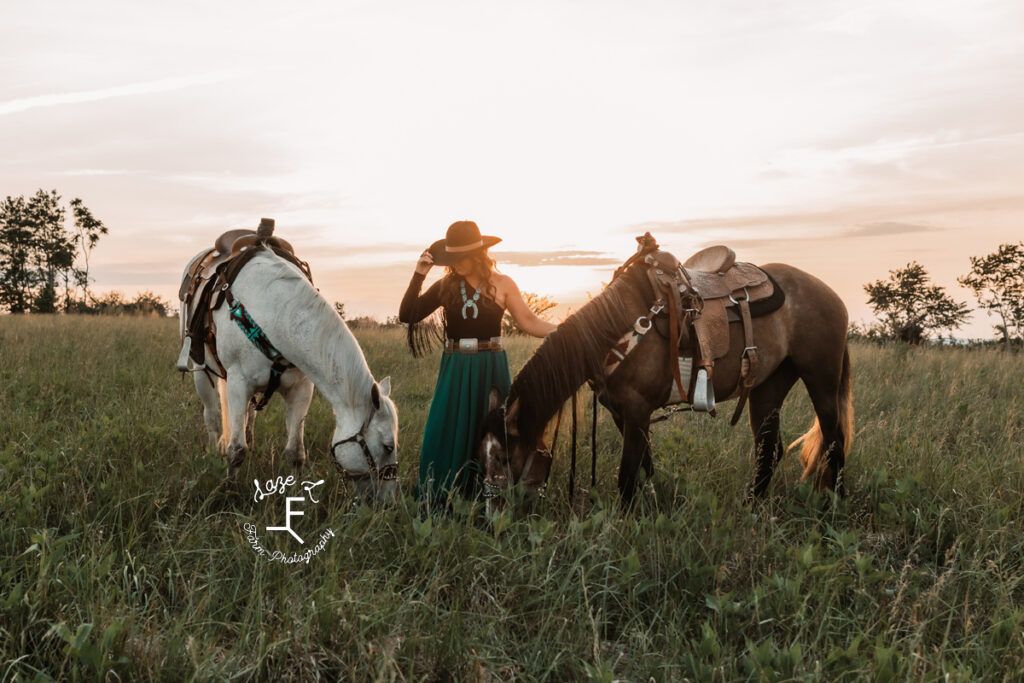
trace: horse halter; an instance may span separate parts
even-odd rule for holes
[[[485,500],[500,497],[508,484],[507,477],[503,474],[500,478],[505,480],[503,484],[497,483],[492,478],[485,476],[482,481],[483,487],[482,496]],[[530,472],[536,455],[540,455],[553,460],[553,455],[549,448],[543,449],[534,449],[527,458],[525,465],[518,478],[517,482],[522,482]],[[506,409],[503,404],[501,408],[503,431],[502,447],[504,451],[506,464],[510,462],[510,454],[507,425],[505,418]],[[547,484],[546,480],[538,488],[538,496],[543,498]]]
[[[364,435],[373,415],[372,411],[370,415],[356,434],[336,442],[331,447],[331,454],[338,469],[346,481],[360,481],[375,478],[379,481],[398,481],[398,466],[397,462],[379,467],[372,457]],[[336,456],[336,448],[347,443],[355,443],[359,445],[368,467],[365,472],[353,472],[340,464]]]
[[[495,498],[501,495],[507,483],[507,477],[503,474],[500,478],[505,480],[503,484],[496,483],[491,477],[485,475],[482,481],[483,487],[482,497],[485,499]],[[506,408],[503,403],[500,408],[503,437],[501,445],[504,451],[506,462],[508,461],[509,448],[508,447],[508,436],[506,420]]]

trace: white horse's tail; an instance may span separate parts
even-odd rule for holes
[[[225,380],[215,379],[220,401],[220,410],[221,424],[220,437],[217,444],[218,448],[221,453],[226,453],[230,442],[231,435],[230,418],[228,410],[227,387]]]

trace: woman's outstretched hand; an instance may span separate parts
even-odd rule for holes
[[[415,268],[415,272],[421,274],[426,275],[430,269],[434,264],[432,255],[429,250],[425,250],[420,256]]]

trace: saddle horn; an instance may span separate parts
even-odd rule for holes
[[[263,239],[272,236],[275,226],[275,220],[271,218],[262,218],[256,232],[258,238]]]

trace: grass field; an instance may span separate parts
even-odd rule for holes
[[[330,528],[336,536],[307,564],[269,563],[251,549],[244,526],[282,523],[282,505],[254,501],[252,481],[285,475],[282,402],[276,398],[257,421],[255,441],[236,492],[222,485],[225,465],[206,448],[193,384],[174,371],[178,333],[174,320],[4,316],[0,326],[0,679],[158,679],[545,680],[1024,680],[1024,465],[1024,357],[982,351],[852,347],[857,434],[847,467],[848,496],[833,506],[800,484],[795,454],[779,467],[769,500],[752,508],[740,502],[753,470],[749,429],[705,416],[679,415],[653,429],[656,474],[633,512],[619,511],[615,483],[619,442],[609,419],[601,417],[597,488],[587,492],[589,458],[583,459],[575,506],[566,499],[568,457],[557,458],[547,496],[533,516],[502,517],[493,527],[480,523],[474,507],[462,503],[446,516],[423,517],[412,497],[419,443],[439,359],[412,359],[398,331],[356,331],[376,377],[391,376],[400,413],[401,502],[385,511],[353,506],[326,455],[334,418],[318,394],[307,419],[308,479],[325,479],[320,500],[294,526],[304,530]],[[793,440],[811,425],[809,402],[799,384],[783,410],[784,439]],[[511,340],[513,373],[535,347],[530,340]]]

